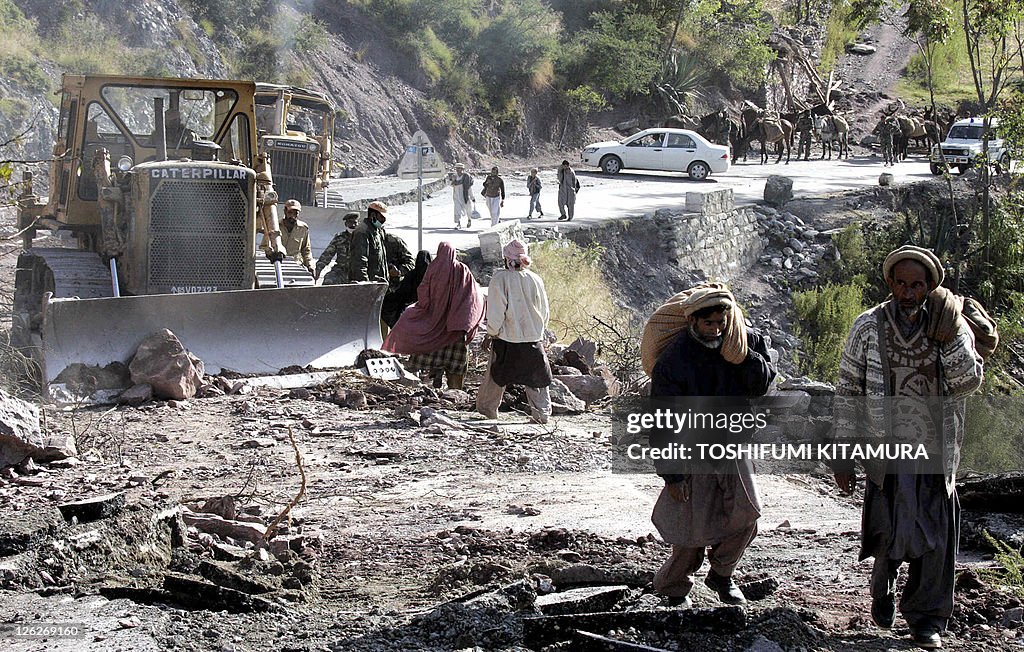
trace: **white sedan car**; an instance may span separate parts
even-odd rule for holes
[[[602,142],[589,145],[583,150],[581,158],[584,164],[601,168],[605,173],[614,174],[623,169],[656,170],[686,172],[693,180],[703,180],[712,173],[721,174],[730,168],[730,151],[727,146],[711,143],[699,134],[688,129],[659,128],[645,130],[619,141]]]

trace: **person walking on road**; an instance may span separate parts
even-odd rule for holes
[[[560,215],[559,220],[572,220],[574,216],[574,209],[576,198],[580,185],[575,172],[570,165],[569,160],[563,160],[558,171],[558,181],[559,185],[558,196],[558,204]]]
[[[500,221],[500,211],[504,204],[505,196],[505,188],[503,179],[499,176],[497,167],[492,167],[490,174],[484,179],[482,192],[491,218],[491,226],[497,226]]]
[[[540,202],[540,195],[542,184],[538,174],[538,168],[532,168],[526,182],[528,192],[530,196],[529,212],[527,219],[532,219],[533,212],[536,207],[539,217],[543,217],[543,211]]]
[[[524,385],[531,410],[531,419],[536,423],[547,423],[552,410],[549,389],[552,377],[542,341],[549,316],[549,306],[543,280],[527,268],[532,262],[522,241],[515,239],[503,248],[503,252],[506,268],[494,274],[488,287],[486,347],[490,348],[490,357],[487,370],[479,388],[476,403],[477,411],[490,419],[497,419],[497,412],[502,400],[505,386],[511,384]]]
[[[694,573],[700,569],[709,548],[710,570],[703,581],[726,604],[744,604],[746,598],[731,576],[756,533],[761,506],[750,460],[734,460],[711,470],[676,466],[670,462],[655,462],[657,470],[666,482],[651,518],[665,541],[672,544],[672,554],[653,578],[653,591],[668,598],[669,604],[689,606]],[[747,328],[732,293],[722,284],[704,284],[675,296],[655,313],[645,329],[642,354],[647,370],[651,352],[657,355],[650,373],[652,398],[681,397],[701,397],[701,401],[729,401],[721,397],[758,397],[766,394],[776,374],[763,336]],[[672,440],[668,435],[651,433],[652,448]],[[660,343],[666,343],[660,352],[650,351]]]
[[[473,182],[472,176],[465,171],[465,165],[461,163],[456,163],[454,172],[450,177],[453,191],[455,229],[461,229],[462,216],[465,215],[467,222],[467,228],[472,226],[473,197],[471,189]]]

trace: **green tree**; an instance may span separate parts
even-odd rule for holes
[[[539,0],[511,0],[480,34],[476,43],[475,53],[480,74],[494,97],[500,97],[508,92],[523,89],[541,68],[550,63],[558,44],[559,17]]]
[[[573,60],[567,62],[577,81],[605,91],[614,97],[623,98],[649,94],[651,84],[660,69],[660,47],[661,37],[658,27],[652,17],[632,12],[619,15],[608,12],[600,12],[592,16],[593,27],[579,34],[573,50]]]

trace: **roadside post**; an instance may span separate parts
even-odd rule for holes
[[[423,131],[419,130],[414,134],[411,142],[407,147],[398,167],[397,176],[403,179],[410,179],[415,177],[418,181],[417,190],[418,215],[417,222],[417,252],[423,249],[423,194],[422,189],[424,177],[431,178],[441,178],[445,176],[445,169],[443,163],[429,139]]]

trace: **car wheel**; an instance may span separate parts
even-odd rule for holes
[[[1004,152],[996,164],[996,170],[997,174],[1002,174],[1010,172],[1011,164],[1009,154]]]
[[[964,174],[967,170],[969,170],[971,166],[967,164],[962,164],[964,165],[958,165],[957,168],[960,174]]]
[[[611,174],[615,174],[621,171],[622,167],[622,161],[617,156],[609,155],[603,158],[600,163],[600,166],[604,173]]]
[[[710,172],[709,166],[705,163],[701,161],[695,161],[689,166],[688,171],[689,177],[693,180],[700,181],[705,179],[709,176]]]
[[[943,166],[940,164],[930,163],[930,171],[932,175],[941,175],[943,172]]]

